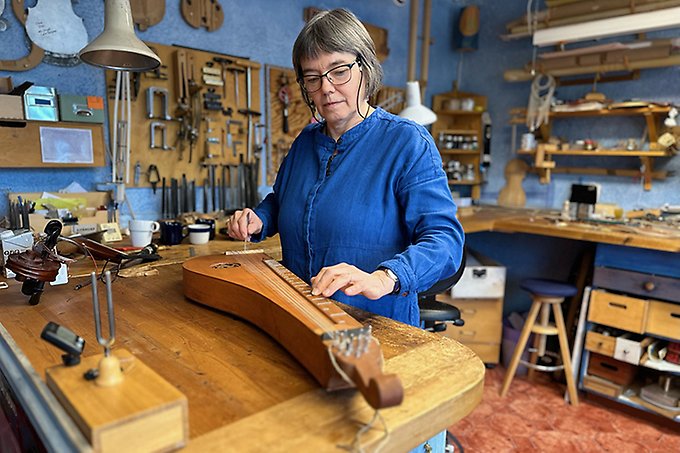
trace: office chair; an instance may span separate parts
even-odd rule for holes
[[[461,317],[459,309],[454,306],[444,303],[436,301],[436,295],[448,290],[456,284],[462,277],[466,262],[466,250],[463,246],[463,251],[460,268],[451,276],[435,283],[428,289],[418,294],[418,298],[420,317],[421,321],[424,325],[425,330],[436,332],[440,332],[446,330],[446,322],[450,322],[457,326],[464,326],[464,321]]]

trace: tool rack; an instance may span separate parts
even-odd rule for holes
[[[251,189],[257,186],[256,174],[260,157],[264,151],[264,127],[261,123],[260,80],[260,64],[244,58],[176,46],[147,43],[161,59],[162,65],[156,70],[143,73],[133,73],[131,78],[130,153],[130,167],[139,176],[128,182],[128,187],[160,187],[164,178],[168,188],[171,180],[186,181],[195,190],[196,186],[207,186],[210,192],[224,182],[227,187],[233,182],[240,188],[245,177],[253,183]],[[207,199],[213,209],[228,207],[237,208],[256,203],[255,190],[231,204],[224,200]],[[107,70],[106,76],[110,123],[114,128],[113,107],[116,72]],[[155,191],[156,197],[163,194]]]

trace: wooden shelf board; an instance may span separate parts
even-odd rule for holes
[[[444,129],[440,131],[439,132],[439,133],[448,134],[469,135],[477,135],[478,131],[477,130],[465,129]]]
[[[616,157],[670,157],[670,154],[666,151],[662,151],[632,150],[634,151],[622,150],[609,149],[600,151],[588,150],[580,150],[550,151],[546,150],[545,155],[561,156],[593,156]],[[537,152],[534,150],[517,150],[517,154],[526,155],[533,155]]]
[[[553,118],[584,117],[609,116],[627,116],[651,114],[665,114],[669,112],[670,107],[660,106],[650,106],[652,107],[630,108],[602,109],[593,110],[562,112],[550,112],[548,117]],[[511,115],[510,124],[526,124],[526,110],[522,109],[512,109],[510,113]]]
[[[480,155],[480,150],[472,150],[450,149],[439,149],[439,150],[441,154],[456,155]]]
[[[449,184],[452,185],[480,185],[482,182],[479,180],[449,180]]]
[[[481,111],[475,111],[453,110],[434,110],[434,112],[438,115],[464,115],[477,116],[481,116],[483,112]]]

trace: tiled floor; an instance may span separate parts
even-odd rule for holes
[[[477,452],[538,452],[547,453],[554,452],[565,453],[572,452],[663,453],[680,452],[680,427],[675,430],[644,422],[642,416],[636,418],[583,399],[576,408],[564,402],[564,386],[544,378],[538,383],[531,383],[523,377],[516,377],[513,381],[507,396],[501,400],[499,393],[505,370],[502,366],[487,371],[483,401],[470,415],[450,428],[449,432],[456,436],[466,453]]]

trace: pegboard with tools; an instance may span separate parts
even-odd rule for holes
[[[265,65],[267,90],[266,95],[267,112],[269,135],[269,141],[267,165],[267,184],[273,184],[280,165],[296,137],[311,120],[311,113],[304,101],[293,69],[279,67],[270,65]]]
[[[153,187],[155,196],[163,196],[163,217],[175,217],[180,213],[195,209],[195,187],[204,185],[204,212],[239,208],[257,204],[257,172],[266,134],[260,107],[260,64],[243,58],[176,46],[147,43],[161,59],[162,65],[156,70],[143,73],[133,73],[131,78],[130,149],[130,166],[134,175],[128,183],[128,187]],[[106,71],[107,92],[112,129],[114,124],[113,100],[116,92],[116,72]]]

